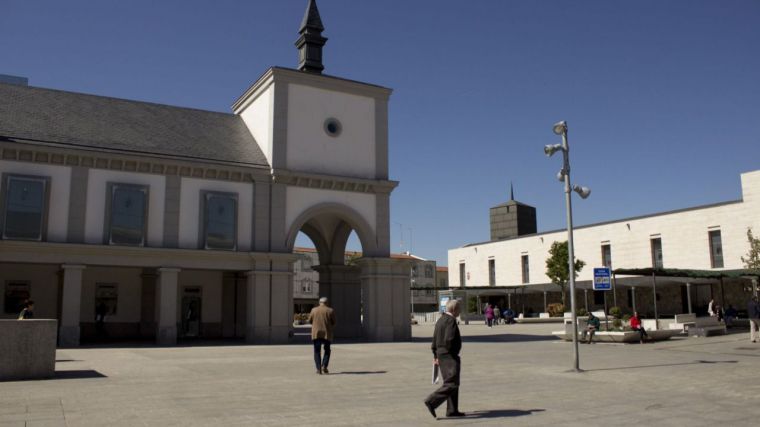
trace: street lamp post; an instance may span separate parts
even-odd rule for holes
[[[567,218],[568,245],[569,286],[570,290],[571,312],[573,335],[573,370],[577,372],[581,371],[579,364],[578,329],[575,290],[575,277],[574,254],[571,192],[574,191],[583,199],[587,198],[590,194],[590,189],[586,187],[572,186],[570,178],[569,145],[567,135],[567,123],[564,121],[556,123],[553,127],[554,133],[562,136],[562,144],[547,145],[544,149],[546,155],[551,156],[558,151],[562,151],[563,155],[563,167],[557,175],[557,179],[564,182],[564,190],[566,198]]]

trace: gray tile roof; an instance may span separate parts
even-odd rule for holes
[[[0,137],[69,145],[74,147],[107,149],[133,153],[166,155],[192,159],[223,161],[251,165],[269,166],[265,156],[240,117],[236,115],[62,91],[0,83]]]

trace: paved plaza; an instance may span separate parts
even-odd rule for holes
[[[601,344],[581,346],[582,373],[569,373],[571,345],[548,336],[557,325],[509,325],[488,329],[483,324],[461,325],[464,340],[460,409],[467,412],[467,419],[433,419],[421,402],[434,388],[430,383],[430,325],[413,326],[414,342],[378,344],[356,343],[334,344],[330,376],[315,376],[310,345],[269,346],[217,345],[164,348],[146,346],[70,349],[57,351],[56,379],[0,383],[0,426],[51,426],[324,425],[493,425],[544,426],[556,424],[579,426],[635,425],[672,426],[748,426],[760,423],[760,344],[750,344],[746,333],[706,338],[679,338],[666,342],[645,345]]]

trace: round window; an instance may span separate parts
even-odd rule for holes
[[[324,124],[324,129],[327,134],[331,136],[335,137],[339,136],[342,130],[342,125],[337,119],[333,118],[328,118]]]

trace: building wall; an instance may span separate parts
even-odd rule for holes
[[[246,124],[251,134],[256,141],[266,157],[271,166],[273,153],[272,147],[273,123],[274,89],[274,85],[270,85],[258,93],[254,100],[239,113],[241,117]]]
[[[711,269],[711,263],[708,231],[720,228],[725,269],[743,268],[740,257],[746,254],[749,247],[746,237],[747,228],[760,229],[760,171],[754,171],[742,175],[743,202],[739,202],[657,215],[644,218],[616,221],[605,224],[576,228],[574,233],[575,255],[586,262],[586,266],[578,276],[578,281],[591,281],[593,274],[593,268],[602,266],[601,253],[601,244],[611,244],[612,268],[636,268],[652,266],[650,241],[654,235],[662,238],[663,262],[665,268]],[[464,262],[467,274],[465,286],[488,286],[488,259],[493,258],[495,262],[497,286],[517,285],[522,284],[521,255],[529,255],[530,284],[545,284],[550,282],[545,273],[545,262],[548,256],[548,251],[554,241],[564,241],[568,238],[565,230],[502,241],[486,243],[449,250],[449,270],[455,272],[449,280],[452,287],[460,286],[459,265]]]
[[[296,84],[288,84],[287,143],[287,168],[296,171],[330,174],[371,179],[375,179],[376,174],[375,151],[375,101],[372,97],[359,96],[342,92],[332,91]],[[324,123],[327,118],[335,118],[342,124],[342,131],[336,138],[323,131]]]
[[[374,234],[377,230],[377,214],[375,194],[356,193],[341,191],[295,187],[288,187],[286,191],[286,208],[285,229],[289,230],[293,227],[296,220],[300,215],[312,207],[327,203],[333,203],[343,205],[357,212],[369,226]]]

